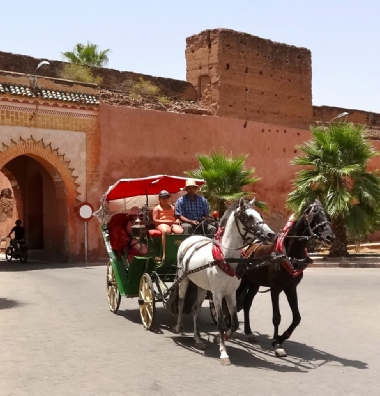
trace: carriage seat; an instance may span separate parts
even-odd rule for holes
[[[149,237],[152,238],[157,238],[162,236],[162,234],[160,230],[156,229],[151,229],[149,230],[148,231]]]

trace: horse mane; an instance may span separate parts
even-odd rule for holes
[[[227,223],[228,219],[233,212],[237,207],[239,205],[239,201],[234,201],[226,210],[220,220],[220,227],[225,227]]]
[[[296,223],[302,218],[305,211],[314,203],[320,206],[321,206],[321,202],[317,199],[309,199],[301,208],[301,209],[297,217],[294,218],[294,223]]]

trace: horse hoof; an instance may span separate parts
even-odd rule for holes
[[[250,334],[248,337],[248,342],[253,343],[258,343],[258,339],[257,338],[254,334]]]
[[[280,346],[279,346],[275,348],[275,353],[276,357],[287,357],[287,355],[284,349]]]
[[[215,337],[214,335],[213,343],[219,345],[220,343],[220,335],[216,335]]]
[[[204,350],[206,349],[206,345],[203,341],[199,341],[195,343],[195,348],[200,350]]]
[[[224,367],[225,366],[231,365],[231,363],[229,359],[230,358],[221,358],[220,361],[221,359],[221,363]]]

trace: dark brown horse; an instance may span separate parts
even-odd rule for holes
[[[255,258],[267,257],[272,253],[281,253],[286,256],[286,260],[274,261],[269,261],[258,267],[246,268],[241,283],[237,291],[237,298],[238,310],[244,309],[244,331],[249,341],[255,342],[256,338],[252,333],[250,325],[249,312],[254,298],[258,291],[260,286],[265,286],[270,288],[273,312],[274,335],[272,344],[278,357],[287,356],[282,346],[283,342],[290,337],[294,330],[300,324],[301,318],[298,306],[297,287],[303,277],[303,271],[312,260],[307,255],[306,246],[309,239],[317,239],[328,245],[332,243],[335,237],[332,231],[329,217],[319,201],[315,200],[304,209],[300,217],[296,220],[290,220],[275,242],[269,245],[257,244],[249,249],[248,256]],[[281,319],[279,304],[279,296],[282,291],[285,293],[293,315],[292,323],[282,335],[277,334]]]

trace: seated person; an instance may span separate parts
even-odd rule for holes
[[[171,196],[169,192],[163,189],[159,194],[159,204],[157,204],[153,210],[153,220],[158,230],[160,230],[162,234],[162,246],[163,252],[162,261],[165,261],[166,234],[183,234],[184,231],[180,224],[180,220],[175,218],[174,211],[174,206],[168,202]]]
[[[194,179],[187,179],[185,187],[186,193],[178,199],[175,205],[175,216],[180,219],[185,234],[215,234],[216,228],[204,221],[204,218],[209,216],[210,210],[207,200],[203,197],[197,194],[199,188]]]
[[[141,212],[141,211],[138,206],[133,206],[129,211],[129,219],[126,225],[126,231],[130,239],[129,245],[129,249],[133,249],[138,250],[141,254],[145,255],[147,252],[147,247],[146,245],[141,243],[137,240],[132,237],[132,227],[139,216]]]
[[[153,220],[155,224],[157,229],[161,231],[162,234],[171,234],[169,233],[178,234],[183,234],[184,231],[180,224],[180,220],[175,218],[174,211],[174,206],[168,203],[168,201],[171,196],[169,192],[163,189],[159,194],[159,204],[157,204],[153,210]]]

